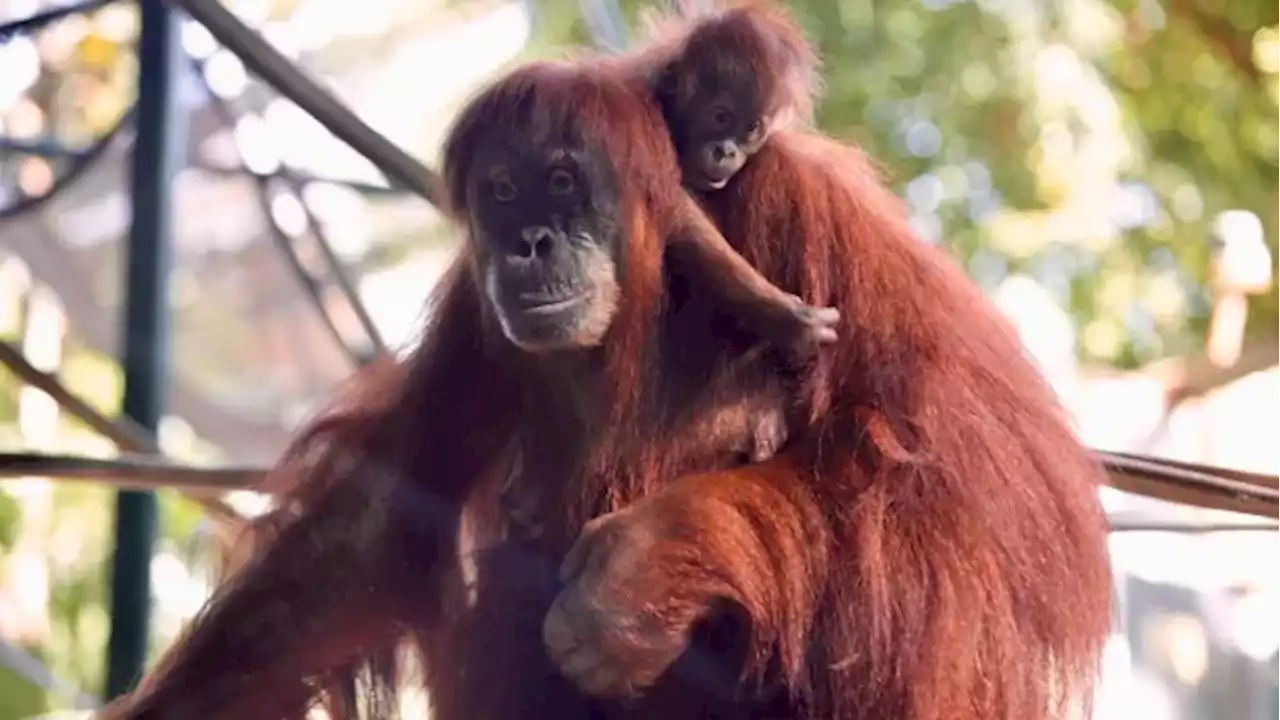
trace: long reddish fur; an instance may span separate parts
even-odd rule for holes
[[[816,634],[822,651],[809,656],[813,718],[1062,718],[1067,703],[1087,701],[1110,624],[1111,581],[1106,544],[1107,527],[1096,496],[1102,470],[1075,436],[1050,388],[1025,356],[1016,335],[985,297],[943,252],[920,241],[909,228],[900,201],[884,187],[873,164],[859,151],[811,133],[779,132],[724,191],[707,198],[707,206],[728,238],[771,280],[807,299],[839,307],[851,340],[834,348],[811,386],[818,415],[794,452],[819,469],[813,486],[828,517],[839,559],[832,561]],[[792,247],[776,243],[777,237],[793,238]]]
[[[667,519],[660,552],[678,561],[646,567],[647,579],[694,606],[718,597],[732,600],[748,619],[748,674],[780,683],[786,699],[779,707],[736,705],[735,717],[833,719],[1048,718],[1090,686],[1110,614],[1104,521],[1094,494],[1100,472],[1072,433],[1054,398],[992,306],[940,252],[912,237],[898,203],[859,152],[811,134],[778,134],[727,189],[706,200],[727,236],[770,279],[813,303],[836,305],[849,327],[840,344],[810,371],[804,391],[811,417],[777,459],[727,471],[689,466],[699,443],[673,423],[691,381],[685,368],[657,362],[663,343],[691,343],[711,358],[722,352],[701,333],[669,337],[660,260],[663,210],[671,206],[678,171],[655,109],[637,93],[634,78],[614,64],[573,68],[537,65],[517,70],[463,111],[446,160],[455,199],[466,203],[458,175],[480,129],[523,125],[520,97],[533,96],[536,115],[549,127],[576,121],[604,143],[624,180],[628,247],[621,316],[605,342],[597,389],[608,420],[596,429],[556,415],[555,395],[566,380],[515,353],[486,319],[467,249],[441,284],[420,346],[407,361],[357,380],[352,393],[302,435],[279,466],[286,501],[260,525],[263,549],[216,596],[137,695],[116,705],[114,717],[297,718],[320,688],[341,718],[351,716],[354,677],[370,679],[376,696],[397,679],[388,652],[406,636],[419,647],[439,720],[581,717],[593,709],[610,717],[701,717],[707,700],[665,685],[638,707],[588,702],[559,679],[539,646],[537,628],[553,590],[541,580],[512,580],[538,550],[551,568],[590,515],[627,506]],[[547,450],[527,472],[553,496],[550,541],[536,549],[504,541],[492,489],[519,435]],[[497,543],[478,556],[480,601],[463,613],[467,580],[455,561],[465,505],[479,542]]]
[[[885,186],[874,165],[861,151],[812,132],[785,131],[776,133],[725,190],[701,198],[723,233],[767,278],[810,302],[838,307],[850,333],[808,378],[813,423],[792,453],[820,470],[822,481],[813,485],[828,512],[837,554],[819,613],[823,651],[810,656],[799,692],[812,698],[813,718],[1060,718],[1070,703],[1088,704],[1110,622],[1111,580],[1105,542],[1106,525],[1095,494],[1102,471],[1073,433],[1056,399],[999,313],[941,250],[921,242],[909,229],[902,204]],[[668,72],[688,80],[704,68],[723,67],[722,52],[755,71],[758,96],[808,112],[817,61],[795,22],[775,7],[749,1],[700,19]]]

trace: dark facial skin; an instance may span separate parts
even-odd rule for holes
[[[540,353],[596,346],[607,332],[616,311],[619,291],[615,258],[620,241],[618,188],[607,163],[579,148],[561,147],[525,148],[500,147],[481,154],[469,173],[471,223],[483,287],[507,339],[528,352]]]
[[[669,114],[670,126],[687,184],[698,190],[721,190],[728,182],[767,141],[773,120],[763,112],[753,88],[735,87],[729,82],[715,92],[699,93]]]

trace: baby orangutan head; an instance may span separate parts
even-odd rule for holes
[[[694,23],[678,53],[655,75],[655,89],[679,155],[686,184],[697,190],[720,190],[766,142],[771,132],[795,119],[806,120],[811,116],[813,99],[818,89],[818,60],[798,28],[785,16],[763,7],[749,5],[722,11]]]

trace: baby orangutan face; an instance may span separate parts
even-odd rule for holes
[[[694,24],[675,54],[653,74],[652,87],[677,150],[687,187],[703,191],[722,189],[768,141],[770,134],[797,121],[808,122],[820,82],[817,76],[817,59],[802,34],[787,17],[752,4],[716,13]]]
[[[750,83],[727,82],[712,90],[696,93],[685,102],[673,103],[675,107],[668,106],[668,120],[686,182],[690,187],[700,190],[718,190],[724,188],[729,181],[766,142],[777,118],[762,112],[763,105],[756,97],[756,88]]]

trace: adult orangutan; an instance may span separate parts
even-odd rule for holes
[[[800,372],[799,408],[788,445],[771,460],[741,468],[718,446],[716,415],[777,390],[780,374],[752,338],[721,318],[675,257],[662,263],[664,209],[677,202],[676,161],[656,109],[617,65],[527,66],[494,83],[464,110],[446,146],[446,176],[471,242],[442,285],[421,346],[408,361],[356,385],[352,400],[315,425],[280,466],[299,481],[274,517],[275,538],[222,589],[137,694],[112,708],[116,717],[294,718],[319,694],[343,695],[357,673],[366,679],[368,715],[387,716],[382,691],[396,678],[385,651],[406,636],[420,649],[436,718],[844,718],[1044,717],[1088,681],[1108,603],[1104,526],[1092,491],[1099,475],[1011,334],[958,270],[910,236],[896,204],[853,150],[815,152],[798,137],[779,132],[712,201],[745,197],[741,220],[721,219],[730,239],[780,285],[835,306],[856,328]],[[554,244],[544,266],[508,263],[506,247],[540,212],[573,215],[592,242]],[[556,169],[574,174],[574,200],[499,208],[493,187],[496,167],[533,194]],[[533,496],[543,532],[535,538],[509,534],[495,497],[515,456],[523,460],[513,490]],[[523,284],[550,280],[572,287],[558,313],[532,313],[519,303]],[[457,561],[464,514],[470,530],[471,568]],[[783,231],[768,247],[761,228]]]
[[[327,696],[338,714],[351,714],[352,677],[363,674],[374,702],[393,679],[388,650],[408,636],[421,644],[438,718],[570,717],[596,711],[632,712],[616,702],[591,700],[558,676],[542,648],[540,627],[556,590],[556,566],[587,520],[650,494],[685,469],[735,464],[743,435],[756,420],[741,410],[773,405],[784,360],[732,321],[741,304],[724,311],[721,287],[742,279],[719,277],[688,287],[706,266],[698,246],[674,235],[691,220],[680,211],[693,205],[678,187],[679,172],[660,115],[632,69],[603,63],[579,68],[535,66],[515,74],[476,100],[460,121],[447,148],[446,175],[472,241],[436,293],[437,304],[420,349],[405,363],[381,366],[357,378],[351,394],[293,445],[272,481],[288,490],[278,510],[258,525],[262,548],[220,590],[138,691],[107,708],[108,717],[299,717],[316,696]],[[508,522],[497,513],[497,487],[516,457],[522,461],[514,490],[540,503],[542,532],[537,538],[505,537]],[[465,601],[467,575],[456,561],[465,506],[477,546],[475,600]],[[687,692],[671,700],[678,711],[706,706]],[[708,703],[733,702],[724,693],[704,692]],[[667,313],[666,291],[684,310]],[[492,692],[495,668],[503,691]]]

